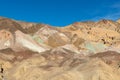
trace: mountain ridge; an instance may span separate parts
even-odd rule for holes
[[[88,21],[86,22],[76,22],[67,26],[63,27],[54,27],[49,25],[43,24],[26,22],[18,21],[0,17],[0,64],[2,69],[3,67],[4,72],[0,74],[0,79],[3,80],[3,79],[8,80],[89,80],[119,80],[120,70],[120,25],[119,21],[105,20],[101,20],[97,22]]]

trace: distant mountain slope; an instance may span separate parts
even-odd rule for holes
[[[0,17],[0,70],[0,80],[120,80],[120,26],[120,20],[116,21],[108,20],[101,20],[97,22],[88,21],[86,22],[76,22],[70,25],[63,27],[54,27],[49,25],[43,24],[26,22]]]

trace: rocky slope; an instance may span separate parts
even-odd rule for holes
[[[42,24],[31,23],[13,20],[11,19],[0,17],[0,79],[3,80],[120,80],[120,47],[120,25],[119,20],[117,21],[107,20],[103,20],[96,22],[90,22],[92,21],[84,22],[77,22],[67,26],[63,27],[53,27],[48,25]]]

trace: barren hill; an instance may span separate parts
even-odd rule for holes
[[[120,21],[105,20],[101,20],[97,22],[93,22],[89,21],[85,22],[77,22],[67,26],[63,27],[53,27],[49,25],[43,24],[18,21],[11,19],[0,17],[0,70],[0,79],[3,80],[120,80],[120,47]]]

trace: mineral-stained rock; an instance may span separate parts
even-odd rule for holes
[[[120,26],[120,21],[104,20],[103,20],[96,22],[86,21],[88,22],[77,22],[67,26],[63,27],[53,27],[48,25],[35,23],[31,23],[13,20],[6,18],[4,18],[0,17],[0,80],[120,80]]]

